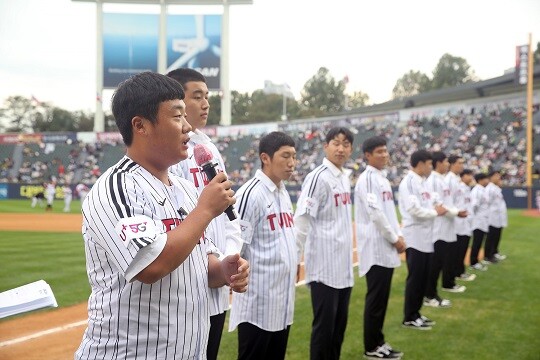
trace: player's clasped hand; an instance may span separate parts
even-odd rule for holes
[[[227,280],[227,282],[233,291],[240,293],[247,291],[247,289],[249,278],[249,264],[247,260],[241,258],[239,254],[234,254],[226,257],[221,261],[221,264],[224,275]]]

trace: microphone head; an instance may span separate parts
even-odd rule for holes
[[[202,167],[205,163],[211,162],[213,158],[213,155],[211,151],[208,147],[203,144],[196,144],[194,148],[194,157],[196,162],[198,166]]]

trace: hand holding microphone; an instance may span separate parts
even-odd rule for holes
[[[209,148],[202,144],[197,144],[194,148],[194,157],[197,164],[202,170],[206,175],[210,182],[217,174],[216,168],[215,168],[217,164],[213,161],[213,155]],[[235,220],[237,217],[233,207],[230,204],[225,211],[230,221]]]

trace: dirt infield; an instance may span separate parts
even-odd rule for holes
[[[18,318],[2,321],[0,325],[0,360],[65,359],[73,359],[73,354],[81,340],[86,325],[87,313],[87,303],[59,309],[31,314]],[[0,230],[68,232],[81,232],[82,214],[63,214],[47,213],[45,214],[1,214],[0,219]]]
[[[0,216],[0,230],[34,231],[68,232],[81,232],[82,214],[67,214],[55,213],[33,214],[19,214],[15,213],[11,214],[7,213]]]

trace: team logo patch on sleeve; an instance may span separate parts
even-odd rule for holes
[[[242,240],[246,243],[249,244],[251,243],[251,239],[253,235],[253,228],[250,222],[245,220],[240,219],[239,221],[239,225],[240,227]]]
[[[304,202],[303,204],[306,213],[310,214],[314,217],[318,216],[317,215],[319,203],[317,199],[308,197],[306,197]]]
[[[152,243],[157,238],[155,237],[163,231],[157,228],[153,220],[145,215],[139,215],[137,216],[120,219],[115,228],[116,232],[119,236],[126,248],[128,248],[131,243],[140,249]]]

